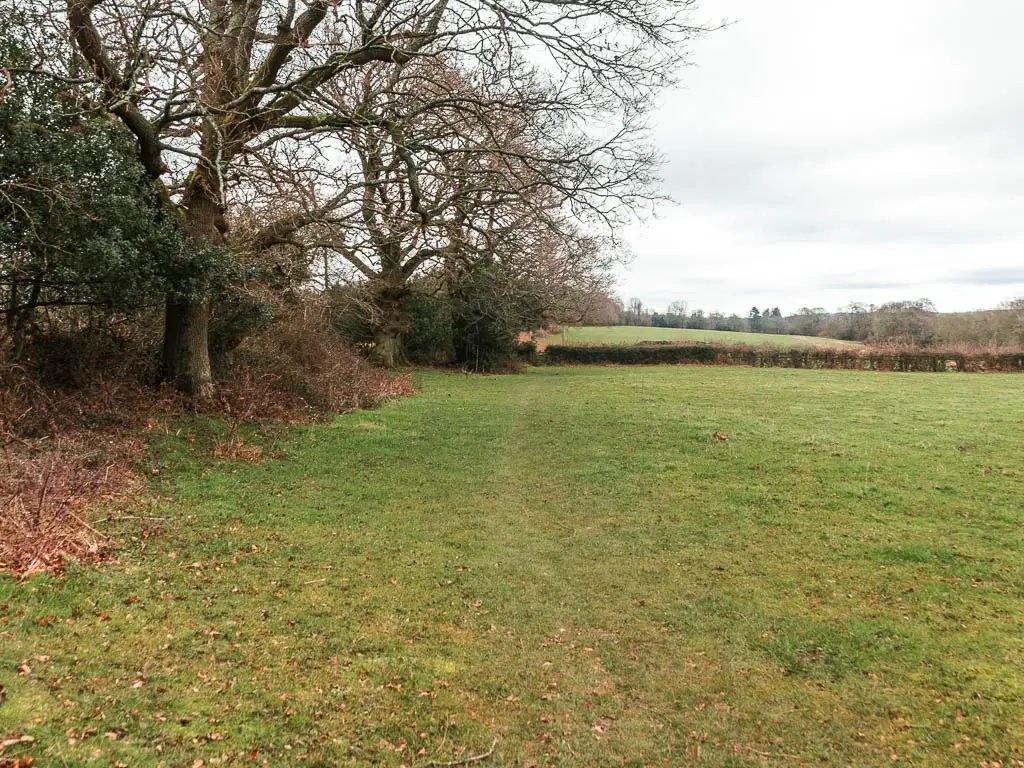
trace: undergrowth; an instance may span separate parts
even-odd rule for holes
[[[238,423],[283,422],[294,424],[312,421],[326,414],[369,408],[414,391],[409,373],[395,376],[369,365],[357,352],[339,342],[318,307],[297,307],[282,315],[272,330],[242,344],[235,363],[222,375],[215,400],[202,402],[158,384],[153,357],[139,344],[105,335],[79,333],[35,339],[24,364],[0,363],[0,568],[22,576],[61,568],[68,560],[95,560],[108,555],[116,545],[93,524],[97,517],[134,515],[147,496],[145,460],[152,436],[167,433],[184,414],[198,413],[227,418],[232,425],[211,450],[215,456],[261,461],[261,448],[248,445],[237,428]]]

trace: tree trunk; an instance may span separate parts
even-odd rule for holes
[[[21,362],[27,337],[27,328],[28,322],[36,308],[41,291],[41,279],[36,279],[33,284],[30,295],[26,303],[17,306],[18,288],[17,282],[12,286],[11,305],[7,318],[10,335],[13,341],[11,356],[11,362]]]
[[[174,383],[179,389],[203,399],[213,398],[214,390],[209,348],[210,297],[205,292],[195,296],[186,298],[169,296],[166,303],[163,369],[165,379]],[[189,228],[199,246],[221,245],[223,241],[224,219],[219,204],[209,190],[209,184],[197,177],[186,192],[185,204]]]
[[[374,300],[376,317],[372,358],[377,364],[390,368],[407,365],[408,361],[402,336],[411,324],[404,307],[404,300],[408,290],[401,287],[385,285],[374,291]]]
[[[387,368],[393,368],[409,364],[405,351],[404,343],[400,334],[383,330],[379,330],[375,335],[374,345],[372,357],[377,364]]]
[[[165,314],[164,359],[164,377],[175,384],[181,390],[204,399],[212,398],[214,392],[208,342],[210,303],[208,298],[201,297],[191,300],[167,299]]]

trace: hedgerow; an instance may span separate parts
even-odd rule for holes
[[[716,363],[717,350],[709,345],[668,346],[664,345],[650,346],[641,345],[625,346],[583,346],[549,345],[544,351],[543,362],[554,364],[616,364],[631,365],[697,363]]]
[[[901,372],[1024,372],[1024,353],[1006,354],[951,354],[939,351],[901,351],[870,349],[863,350],[808,347],[794,348],[698,345],[658,345],[623,346],[575,346],[553,345],[547,347],[538,361],[545,364],[609,364],[632,365],[673,364],[706,364],[813,369],[864,370]]]

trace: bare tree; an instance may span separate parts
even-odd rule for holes
[[[667,313],[683,317],[687,314],[688,305],[686,301],[680,300],[675,300],[668,305],[667,309]]]
[[[1012,329],[1009,335],[1018,343],[1024,343],[1024,297],[1019,297],[1005,302],[1005,308],[1010,314],[1012,322]]]
[[[627,124],[639,124],[655,89],[670,84],[685,58],[684,42],[702,30],[690,21],[695,0],[391,0],[56,0],[36,0],[42,25],[68,44],[64,54],[50,47],[31,70],[49,74],[72,88],[83,107],[113,113],[133,132],[146,173],[164,188],[165,205],[180,211],[181,223],[200,247],[219,247],[228,240],[228,209],[245,183],[243,158],[281,144],[309,145],[319,135],[379,124],[380,116],[330,98],[324,87],[343,75],[375,63],[394,68],[418,59],[450,57],[482,77],[500,81],[510,56],[527,50],[545,79],[559,84],[560,97],[575,105],[578,120],[615,113]],[[188,296],[172,295],[167,302],[164,356],[167,374],[193,393],[208,395],[212,392],[208,347],[209,292],[198,291]]]
[[[382,124],[351,130],[349,140],[362,175],[363,191],[353,219],[334,219],[331,244],[369,283],[377,329],[375,350],[383,363],[392,364],[402,357],[400,337],[408,322],[401,305],[418,270],[442,266],[452,284],[481,260],[500,262],[503,273],[546,294],[530,297],[554,313],[569,313],[569,296],[579,297],[591,291],[579,282],[594,281],[606,254],[568,220],[567,210],[574,206],[578,214],[609,221],[615,212],[605,207],[612,198],[624,208],[635,198],[651,196],[647,179],[653,158],[633,151],[630,162],[604,163],[602,157],[617,145],[625,159],[633,139],[623,131],[599,146],[564,126],[567,107],[552,90],[536,83],[529,69],[514,61],[502,83],[481,83],[438,60],[395,69],[376,88],[369,73],[360,82],[363,104],[385,118]]]
[[[335,134],[325,152],[326,165],[293,182],[324,204],[302,204],[302,213],[279,217],[264,229],[274,237],[257,237],[263,242],[280,241],[282,233],[323,259],[323,275],[332,274],[330,252],[344,260],[367,289],[360,293],[375,331],[374,353],[388,366],[404,360],[401,337],[410,323],[403,306],[416,274],[442,267],[451,288],[479,262],[492,261],[520,288],[531,286],[521,301],[545,308],[551,320],[576,322],[599,289],[606,287],[610,253],[626,253],[602,247],[601,238],[585,234],[578,221],[602,224],[608,233],[629,213],[658,196],[651,183],[656,158],[648,151],[637,128],[631,124],[596,139],[570,124],[578,106],[518,58],[511,57],[501,81],[480,80],[479,73],[462,71],[444,56],[388,67],[375,65],[339,78],[323,90],[336,103],[356,104],[359,112],[378,116],[376,121]],[[297,189],[292,200],[308,196]]]

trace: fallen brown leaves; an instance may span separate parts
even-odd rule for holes
[[[8,570],[22,576],[59,568],[69,559],[84,560],[99,558],[108,549],[106,537],[89,524],[90,510],[128,498],[142,490],[141,478],[135,468],[144,452],[144,442],[127,428],[134,419],[132,415],[168,410],[163,397],[100,381],[87,391],[72,393],[46,389],[21,367],[0,364],[0,570]]]
[[[354,349],[341,343],[332,325],[328,306],[323,301],[309,300],[295,306],[281,305],[273,330],[247,340],[236,353],[237,362],[229,377],[221,386],[221,410],[245,421],[271,419],[293,422],[307,420],[322,412],[338,413],[376,407],[383,401],[411,394],[416,391],[410,374],[393,375],[387,371],[372,366]]]
[[[117,500],[124,500],[142,488],[139,476],[124,458],[100,458],[88,445],[63,439],[54,450],[30,454],[5,451],[2,463],[4,476],[0,480],[0,567],[24,576],[61,567],[67,559],[96,559],[107,549],[107,538],[87,522],[89,510]]]
[[[110,551],[112,542],[93,523],[99,511],[124,506],[148,496],[142,465],[151,436],[169,432],[171,420],[186,413],[199,411],[229,416],[233,423],[227,439],[212,446],[214,457],[259,463],[265,458],[262,446],[249,444],[239,437],[237,422],[308,422],[323,413],[373,407],[385,400],[415,392],[410,374],[396,376],[372,367],[354,351],[339,343],[320,307],[306,307],[282,318],[275,333],[262,336],[246,363],[235,367],[220,387],[217,401],[200,403],[165,387],[154,388],[132,374],[123,374],[124,380],[109,379],[97,370],[93,383],[76,388],[47,385],[41,371],[0,361],[0,568],[22,576],[61,569],[68,560],[96,560]],[[130,515],[114,519],[142,519]],[[109,370],[120,369],[111,361]]]
[[[255,464],[262,463],[264,458],[262,446],[248,444],[239,438],[235,438],[225,441],[217,441],[211,451],[211,455],[221,460],[240,460]]]
[[[33,743],[35,738],[25,735],[20,735],[0,739],[0,756],[8,749],[12,747]],[[5,761],[0,757],[0,768],[3,768],[9,765],[31,765],[31,759],[27,762],[21,761]]]

